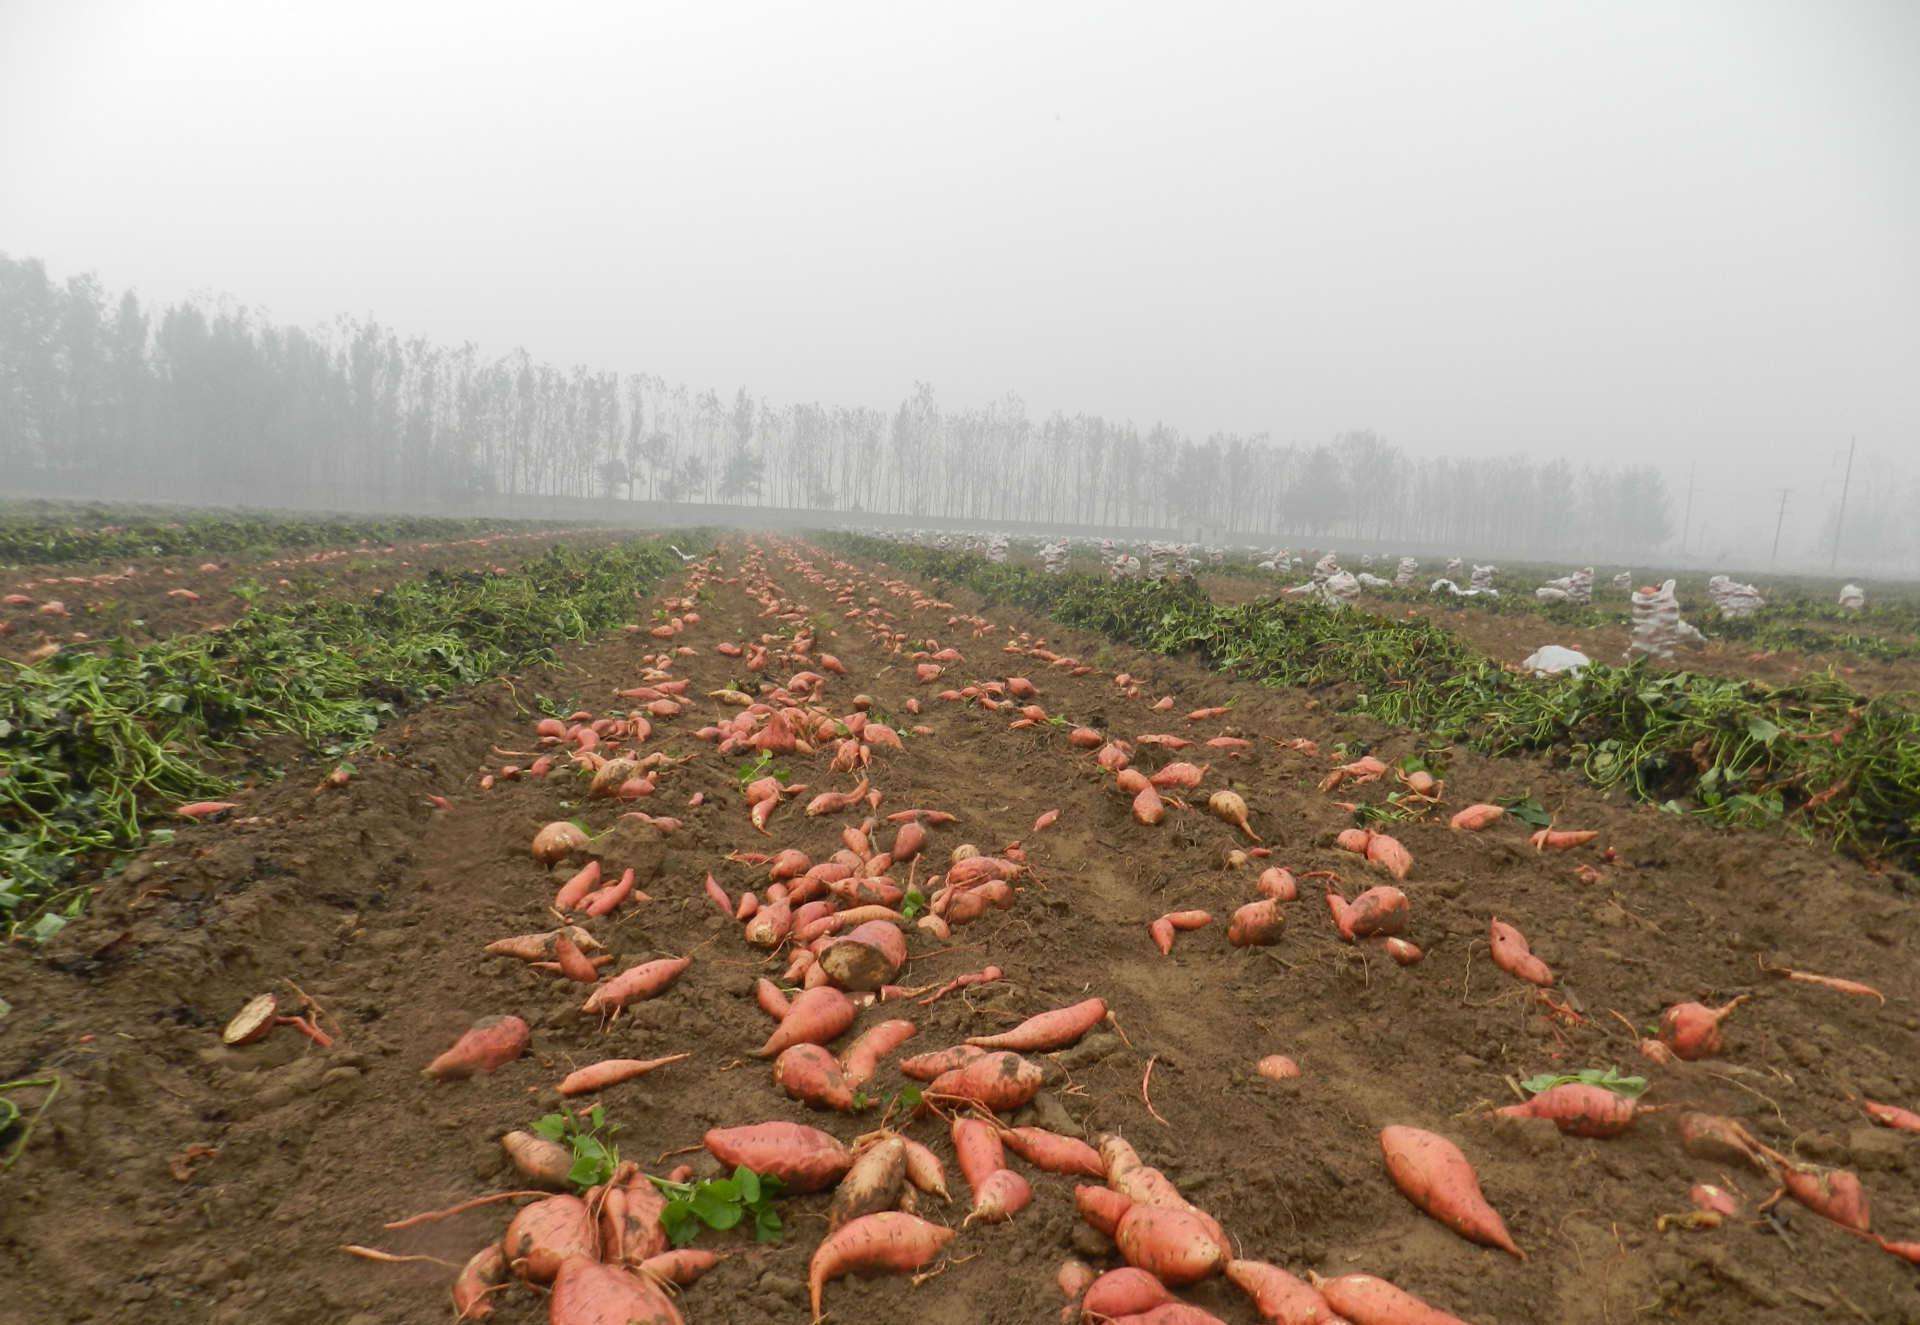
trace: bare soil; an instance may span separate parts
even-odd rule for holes
[[[937,942],[915,933],[911,984],[999,963],[1009,978],[964,997],[863,1013],[915,1019],[913,1053],[1097,993],[1124,1030],[1045,1057],[1048,1087],[1015,1121],[1127,1137],[1253,1255],[1297,1271],[1378,1273],[1470,1322],[1920,1322],[1920,1275],[1789,1201],[1768,1224],[1751,1215],[1768,1182],[1684,1155],[1665,1112],[1606,1142],[1484,1121],[1484,1107],[1514,1100],[1508,1078],[1615,1063],[1652,1079],[1647,1101],[1732,1114],[1777,1148],[1858,1171],[1887,1236],[1920,1239],[1920,1140],[1867,1125],[1853,1097],[1920,1107],[1920,929],[1912,903],[1855,863],[1765,834],[1715,831],[1606,798],[1537,762],[1427,751],[1447,774],[1444,806],[1395,832],[1413,854],[1411,937],[1428,955],[1407,969],[1336,938],[1317,879],[1304,882],[1279,945],[1247,951],[1225,943],[1226,915],[1253,896],[1257,865],[1228,865],[1238,834],[1195,808],[1147,829],[1063,730],[932,698],[948,683],[1026,674],[1049,712],[1122,736],[1239,734],[1256,742],[1248,757],[1212,760],[1207,786],[1240,790],[1278,865],[1339,872],[1350,891],[1380,880],[1330,841],[1351,819],[1335,800],[1380,800],[1383,785],[1317,792],[1339,746],[1393,760],[1414,750],[1409,734],[1328,712],[1311,694],[1253,686],[1040,623],[954,592],[919,604],[883,574],[795,544],[806,574],[771,553],[766,561],[849,670],[825,691],[836,712],[865,692],[906,731],[907,751],[876,757],[882,811],[931,805],[960,815],[933,846],[1023,844],[1033,868],[1015,903]],[[735,895],[766,880],[726,854],[796,845],[823,859],[853,815],[807,819],[789,805],[762,838],[748,826],[732,759],[690,736],[722,711],[704,702],[658,728],[648,747],[694,755],[644,808],[687,823],[666,838],[630,823],[598,844],[608,865],[635,866],[652,901],[594,927],[621,963],[694,952],[686,977],[607,1031],[578,1013],[579,989],[479,950],[489,939],[548,927],[551,881],[526,853],[538,825],[571,814],[614,825],[620,808],[579,802],[572,777],[477,783],[531,740],[536,695],[609,713],[657,643],[640,634],[567,650],[558,668],[492,685],[399,723],[348,789],[315,795],[301,777],[259,793],[239,821],[187,829],[125,870],[46,955],[0,953],[0,1067],[7,1078],[58,1071],[64,1090],[10,1174],[0,1214],[0,1321],[445,1323],[450,1269],[365,1264],[335,1249],[354,1242],[459,1261],[505,1227],[503,1206],[394,1234],[382,1222],[514,1185],[495,1139],[555,1105],[552,1083],[578,1062],[691,1050],[693,1059],[603,1094],[624,1154],[662,1173],[711,1126],[789,1118],[853,1138],[876,1118],[808,1114],[747,1054],[771,1026],[749,993],[765,962],[701,894],[709,870]],[[1073,1215],[1072,1180],[1031,1173],[1036,1199],[1012,1224],[964,1230],[936,1278],[843,1280],[827,1290],[835,1320],[1029,1325],[1057,1318],[1054,1272],[1064,1255],[1119,1262]],[[735,1254],[679,1299],[690,1323],[806,1322],[804,1278],[827,1198],[785,1201],[788,1237],[774,1248],[715,1233],[701,1242]],[[1529,1259],[1469,1245],[1410,1205],[1386,1178],[1375,1137],[1386,1124],[1425,1126],[1459,1143]],[[718,584],[676,667],[700,693],[747,678],[712,646],[791,630],[732,584]],[[1744,994],[1720,1059],[1658,1068],[1635,1054],[1635,1035],[1672,1002]],[[248,997],[294,979],[339,1021],[339,1043],[323,1052],[284,1028],[253,1047],[221,1048],[218,1029]],[[489,1077],[433,1086],[418,1071],[475,1017],[512,1011],[534,1025],[533,1051]],[[1594,850],[1541,856],[1513,823],[1468,836],[1444,827],[1458,806],[1531,790],[1567,826],[1600,830]],[[1490,964],[1485,942],[1490,915],[1518,925],[1556,972],[1561,1013]],[[1713,1232],[1655,1231],[1702,1180],[1738,1187],[1750,1213]],[[880,624],[966,655],[932,686],[845,612],[872,607]],[[1888,1005],[1762,976],[1759,958],[1875,983]],[[1218,917],[1161,957],[1146,934],[1153,916],[1191,906]],[[1237,1290],[1217,1278],[1182,1295],[1233,1325],[1256,1320]],[[1084,675],[1001,651],[1012,627],[1092,666]],[[545,1320],[540,1296],[520,1287],[496,1296],[499,1325]],[[1275,1084],[1252,1067],[1276,1051],[1298,1059],[1303,1077]],[[794,780],[840,787],[823,759],[794,758]],[[177,1180],[167,1162],[195,1143],[218,1151]],[[1225,719],[1187,724],[1180,712],[1230,702]],[[914,1132],[950,1157],[943,1127],[926,1121]],[[1147,682],[1136,700],[1112,684],[1122,669]],[[1320,755],[1280,747],[1279,738],[1314,740]]]

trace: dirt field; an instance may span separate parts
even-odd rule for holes
[[[932,1004],[863,1012],[917,1022],[905,1053],[934,1049],[1092,994],[1107,999],[1126,1038],[1102,1032],[1043,1062],[1048,1085],[1016,1119],[1086,1136],[1118,1131],[1223,1224],[1241,1252],[1305,1274],[1377,1273],[1470,1322],[1920,1322],[1920,1273],[1789,1201],[1759,1220],[1765,1177],[1683,1154],[1667,1111],[1607,1141],[1562,1138],[1548,1123],[1496,1126],[1477,1115],[1515,1098],[1507,1078],[1614,1064],[1652,1080],[1645,1102],[1730,1114],[1779,1150],[1858,1172],[1884,1235],[1920,1240],[1920,1140],[1867,1124],[1854,1097],[1920,1108],[1920,923],[1912,906],[1857,864],[1768,835],[1714,831],[1600,796],[1538,763],[1428,751],[1445,772],[1444,804],[1430,821],[1394,830],[1414,855],[1409,935],[1428,955],[1406,969],[1334,934],[1320,880],[1304,880],[1277,946],[1236,950],[1222,933],[1260,866],[1229,867],[1238,834],[1195,808],[1148,829],[1063,729],[933,698],[943,686],[1024,674],[1047,711],[1116,735],[1246,736],[1246,757],[1214,758],[1204,787],[1238,789],[1277,865],[1339,872],[1351,893],[1381,879],[1331,841],[1352,820],[1335,799],[1381,800],[1384,785],[1317,792],[1338,744],[1393,760],[1414,750],[1409,734],[1329,714],[1304,695],[1250,686],[1001,611],[953,591],[950,606],[802,545],[768,545],[763,564],[806,616],[776,616],[744,591],[746,545],[732,542],[673,669],[697,695],[754,679],[714,645],[768,639],[774,684],[805,664],[777,652],[804,618],[848,670],[825,684],[823,706],[845,714],[863,692],[905,735],[905,753],[876,750],[871,776],[885,812],[935,806],[960,818],[933,832],[929,866],[964,841],[991,853],[1020,840],[1032,867],[1015,900],[939,942],[915,932],[909,985],[1000,964],[1007,980]],[[772,1027],[749,992],[756,975],[779,973],[701,893],[709,871],[735,896],[767,879],[728,854],[796,846],[824,860],[856,814],[808,819],[791,803],[761,837],[747,824],[738,767],[691,733],[730,711],[704,700],[657,726],[645,748],[690,756],[641,808],[685,821],[667,837],[629,821],[595,843],[607,866],[633,866],[651,900],[591,926],[622,966],[692,952],[687,975],[605,1031],[578,1010],[581,988],[479,950],[493,938],[550,927],[551,882],[526,849],[540,824],[577,813],[598,830],[618,824],[621,806],[580,801],[573,777],[477,782],[533,745],[536,702],[613,714],[660,644],[642,633],[565,651],[561,666],[428,709],[395,729],[349,788],[316,795],[300,776],[133,862],[46,956],[0,952],[0,1067],[8,1078],[59,1072],[64,1088],[11,1173],[0,1213],[0,1321],[445,1323],[450,1269],[352,1260],[344,1242],[461,1261],[506,1225],[499,1205],[396,1234],[382,1222],[517,1185],[495,1139],[556,1105],[553,1083],[580,1062],[691,1051],[693,1059],[603,1093],[623,1154],[662,1174],[711,1127],[787,1118],[852,1139],[876,1119],[807,1113],[747,1054]],[[1071,1179],[1030,1172],[1036,1197],[1010,1224],[966,1228],[935,1278],[842,1279],[826,1291],[835,1321],[1028,1325],[1057,1319],[1056,1267],[1067,1254],[1119,1265],[1110,1244],[1075,1218]],[[707,1232],[698,1244],[734,1253],[678,1301],[697,1325],[807,1321],[805,1274],[828,1198],[783,1201],[788,1234],[777,1247]],[[1528,1260],[1471,1245],[1412,1207],[1385,1176],[1376,1135],[1390,1123],[1439,1131],[1463,1147]],[[1660,1068],[1633,1047],[1667,1003],[1744,995],[1721,1058]],[[327,1008],[342,1033],[325,1052],[285,1028],[247,1048],[222,1048],[218,1030],[245,1000],[290,978]],[[533,1025],[532,1051],[491,1076],[435,1086],[418,1071],[476,1017],[513,1012]],[[1514,823],[1469,836],[1444,827],[1455,808],[1530,791],[1566,826],[1600,831],[1592,849],[1541,857]],[[1553,1007],[1488,961],[1488,919],[1519,925],[1559,977]],[[1655,1231],[1696,1182],[1722,1183],[1746,1197],[1744,1216],[1715,1231]],[[1873,983],[1888,1004],[1763,976],[1761,959]],[[1218,1277],[1182,1294],[1232,1325],[1257,1320],[1245,1297]],[[1146,924],[1180,907],[1217,916],[1161,956]],[[1001,651],[1011,628],[1087,663],[1086,674]],[[516,1287],[494,1297],[498,1325],[547,1319],[537,1293]],[[957,1204],[932,1216],[957,1227],[966,1198],[942,1124],[912,1129],[948,1160]],[[965,655],[933,684],[916,684],[910,652],[949,646]],[[813,790],[849,786],[820,756],[780,761]],[[1270,1052],[1296,1057],[1303,1076],[1275,1084],[1252,1070]],[[198,1143],[218,1152],[174,1177],[168,1162]],[[1189,724],[1180,713],[1232,701],[1225,718]],[[1118,670],[1143,679],[1137,699],[1114,686]],[[906,649],[883,649],[872,628],[898,630]],[[891,1063],[875,1079],[883,1095],[902,1083]]]

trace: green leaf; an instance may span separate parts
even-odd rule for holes
[[[1542,805],[1528,793],[1524,793],[1519,797],[1503,802],[1510,811],[1523,822],[1533,827],[1540,828],[1548,827],[1551,823],[1551,817]]]
[[[1750,736],[1764,744],[1771,744],[1782,732],[1782,728],[1758,714],[1749,715],[1746,725],[1746,730]]]
[[[549,1114],[531,1124],[529,1130],[538,1136],[551,1141],[560,1141],[567,1129],[567,1119],[561,1114]]]
[[[761,1180],[758,1174],[744,1165],[736,1166],[733,1182],[742,1200],[750,1205],[761,1201]]]
[[[1582,1084],[1598,1086],[1631,1098],[1636,1098],[1647,1090],[1648,1082],[1644,1077],[1621,1075],[1614,1066],[1603,1069],[1587,1069],[1571,1074],[1543,1074],[1521,1081],[1521,1088],[1532,1094],[1538,1094],[1561,1084]]]
[[[715,1230],[725,1230],[737,1226],[744,1217],[745,1212],[737,1200],[722,1199],[710,1190],[697,1189],[691,1201],[693,1213],[702,1221]]]

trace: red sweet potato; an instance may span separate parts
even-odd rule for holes
[[[1416,1206],[1470,1241],[1499,1248],[1524,1261],[1525,1253],[1514,1243],[1497,1211],[1486,1201],[1473,1168],[1455,1144],[1445,1138],[1424,1130],[1405,1126],[1391,1126],[1381,1131],[1380,1142],[1388,1171],[1396,1185]]]

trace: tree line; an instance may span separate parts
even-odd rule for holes
[[[1354,431],[1319,444],[1281,443],[1264,434],[1189,435],[1169,426],[1057,412],[1038,418],[1013,394],[978,408],[944,408],[921,382],[893,410],[805,403],[778,405],[738,388],[730,398],[649,375],[550,365],[520,349],[491,358],[470,342],[450,347],[349,317],[317,330],[281,326],[247,308],[199,299],[149,307],[130,290],[115,295],[90,274],[55,280],[40,261],[0,256],[0,473],[9,488],[206,503],[341,509],[460,509],[523,495],[777,506],[822,511],[1158,529],[1220,542],[1363,540],[1490,551],[1643,555],[1673,534],[1672,501],[1657,469],[1517,457],[1469,459],[1412,455],[1370,432]]]

